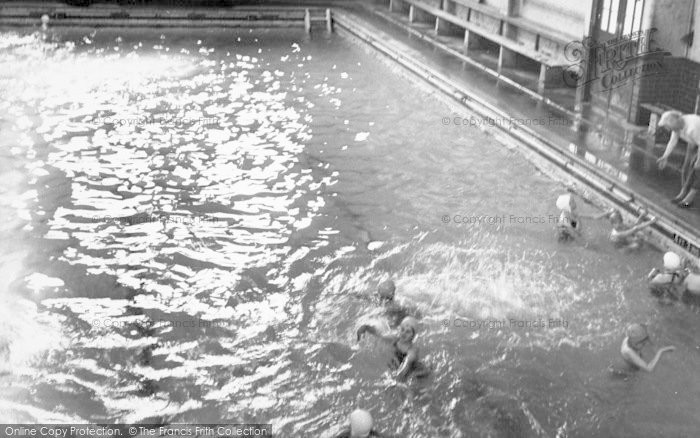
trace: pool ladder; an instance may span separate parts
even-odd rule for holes
[[[327,32],[332,33],[333,31],[333,24],[331,11],[329,8],[325,9],[325,14],[322,16],[312,16],[310,9],[305,9],[304,21],[305,31],[310,34],[311,30],[312,22],[325,22]]]

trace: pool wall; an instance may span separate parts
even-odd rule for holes
[[[0,7],[0,25],[13,26],[40,26],[43,14],[49,17],[51,26],[131,27],[194,27],[268,28],[291,27],[303,27],[309,30],[312,25],[319,22],[326,30],[330,25],[330,9],[318,7],[272,6],[239,6],[232,8],[206,8],[202,7],[172,8],[135,7],[123,8],[116,5],[101,5],[97,7],[82,8],[53,3],[41,5],[8,4]]]

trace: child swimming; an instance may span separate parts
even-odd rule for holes
[[[373,419],[371,415],[368,411],[361,409],[356,409],[349,415],[349,425],[345,427],[337,433],[332,436],[332,438],[381,438],[384,436],[373,429]]]
[[[419,378],[427,376],[430,372],[429,368],[419,361],[419,350],[414,344],[415,337],[417,333],[418,321],[411,316],[407,316],[400,322],[398,335],[387,335],[380,333],[373,325],[364,325],[359,328],[357,333],[359,341],[365,333],[369,333],[390,344],[393,348],[393,354],[389,365],[392,370],[394,370],[396,379],[401,381],[411,376]]]
[[[557,197],[556,206],[561,211],[556,226],[556,231],[559,241],[564,241],[573,240],[582,236],[582,227],[581,218],[599,219],[602,215],[589,215],[579,213],[575,199],[572,194],[564,194]]]
[[[624,223],[621,212],[615,208],[606,214],[611,223],[612,228],[609,239],[616,247],[626,249],[636,249],[640,248],[644,241],[644,237],[639,233],[644,229],[648,227],[657,221],[656,217],[651,218],[645,222],[642,221],[646,213],[642,211],[633,226],[627,227]]]
[[[372,325],[378,330],[384,333],[388,333],[397,328],[403,319],[411,314],[419,316],[417,310],[409,308],[399,303],[395,300],[396,286],[393,280],[388,279],[378,285],[377,294],[378,302],[381,307],[379,312],[373,312],[372,315],[365,319],[362,325]],[[358,329],[358,341],[361,336]]]
[[[686,276],[682,268],[682,262],[680,256],[673,252],[668,252],[664,254],[663,260],[664,266],[662,270],[655,268],[648,274],[648,278],[650,286],[650,290],[653,294],[665,299],[681,299],[685,288],[683,284]]]
[[[560,215],[556,227],[558,238],[561,241],[572,240],[581,235],[579,218],[576,212],[576,204],[573,198],[570,194],[560,195],[556,202],[557,207],[560,209]]]
[[[620,352],[625,362],[635,370],[643,370],[649,372],[653,371],[663,353],[675,350],[675,346],[669,346],[659,349],[652,360],[647,363],[642,356],[642,349],[650,340],[647,330],[643,325],[635,323],[627,327],[626,336],[623,341]]]

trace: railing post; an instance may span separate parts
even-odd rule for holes
[[[333,24],[331,10],[332,9],[328,8],[326,10],[326,22],[328,34],[333,32]]]
[[[305,10],[304,21],[305,31],[308,33],[310,33],[311,29],[311,21],[310,12],[308,8],[306,9]]]

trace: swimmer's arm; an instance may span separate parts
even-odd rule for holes
[[[362,337],[365,333],[369,333],[384,341],[389,342],[389,343],[394,341],[394,337],[382,334],[378,331],[376,327],[368,324],[364,324],[358,328],[357,333],[357,340],[360,341]]]
[[[631,236],[645,228],[656,222],[657,218],[654,218],[646,222],[636,225],[627,230],[619,232],[619,235],[623,237],[627,237]]]
[[[670,283],[672,280],[672,274],[667,272],[661,272],[655,275],[653,279],[650,280],[650,284],[655,284],[662,285]]]
[[[580,217],[594,219],[594,220],[598,220],[603,219],[609,217],[614,210],[615,209],[611,209],[601,213],[588,215],[579,215]]]
[[[639,214],[635,222],[635,226],[636,225],[642,222],[644,218],[648,213],[648,211],[646,208],[642,208],[639,210]],[[651,218],[654,220],[657,218]]]
[[[678,132],[674,130],[671,135],[671,137],[662,156],[656,160],[659,165],[659,167],[663,169],[667,163],[668,158],[673,151],[677,145],[679,138]]]
[[[668,352],[675,350],[675,347],[671,346],[667,346],[658,350],[656,354],[652,360],[647,364],[637,353],[630,349],[628,349],[625,357],[628,361],[632,363],[641,369],[648,372],[652,372],[660,359],[663,353]]]
[[[415,347],[410,349],[396,373],[396,379],[405,379],[413,364],[417,360],[418,352]]]

